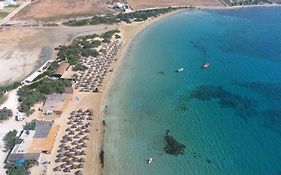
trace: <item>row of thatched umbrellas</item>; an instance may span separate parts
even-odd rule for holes
[[[80,109],[77,111],[72,111],[69,115],[67,125],[69,126],[65,130],[65,134],[60,141],[59,149],[58,149],[55,162],[59,165],[52,169],[56,172],[63,171],[61,172],[68,173],[72,172],[76,175],[82,175],[82,168],[84,167],[85,159],[86,154],[87,142],[89,138],[88,134],[90,133],[91,120],[93,119],[94,114],[93,110],[89,109],[85,110]]]
[[[98,58],[92,57],[83,57],[81,58],[83,65],[85,65],[88,69],[85,71],[80,71],[80,76],[78,77],[78,81],[74,87],[80,91],[81,92],[98,92],[101,87],[102,87],[104,79],[108,73],[114,71],[111,69],[111,65],[113,61],[113,60],[121,46],[121,41],[120,43],[117,39],[110,44],[104,43],[102,45],[102,49],[105,49],[107,52],[103,55],[96,57]]]

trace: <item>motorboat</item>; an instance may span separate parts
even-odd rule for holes
[[[202,65],[202,68],[206,68],[205,69],[209,67],[209,63],[206,63]]]
[[[177,72],[181,72],[185,69],[184,68],[180,68],[175,71]]]
[[[151,164],[153,160],[151,157],[150,157],[147,162],[149,164]]]

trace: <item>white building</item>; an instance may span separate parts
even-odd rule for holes
[[[3,9],[4,9],[5,3],[4,1],[0,1],[0,10]]]
[[[5,6],[14,5],[18,4],[13,0],[5,0]]]
[[[4,7],[11,5],[18,5],[16,4],[18,3],[13,0],[6,0],[4,1],[0,0],[0,10],[3,9],[4,9]]]

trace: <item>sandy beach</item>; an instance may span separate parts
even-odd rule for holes
[[[103,104],[104,95],[107,91],[110,86],[114,86],[114,84],[111,84],[111,78],[118,78],[114,74],[118,68],[120,61],[124,56],[136,36],[146,28],[156,22],[164,18],[179,12],[180,11],[176,11],[161,16],[157,18],[148,20],[148,21],[130,24],[121,24],[115,26],[121,31],[122,37],[122,45],[117,57],[118,62],[114,62],[112,66],[114,70],[113,73],[108,76],[107,77],[103,86],[102,89],[104,93],[97,95],[93,97],[97,102],[94,108],[98,113],[96,120],[95,119],[91,134],[93,135],[92,139],[88,148],[87,159],[85,169],[84,171],[85,175],[98,175],[102,173],[102,170],[99,157],[99,153],[102,148],[103,140],[104,127],[102,122],[103,120],[103,116],[104,108],[107,104]]]
[[[83,169],[83,174],[88,175],[97,175],[102,174],[102,168],[100,162],[99,154],[102,148],[104,128],[103,123],[103,113],[105,104],[103,102],[105,94],[110,86],[115,86],[111,82],[111,78],[117,78],[115,73],[119,66],[120,61],[124,56],[136,36],[146,28],[158,21],[169,16],[179,12],[182,10],[178,10],[143,22],[137,22],[130,24],[116,24],[106,27],[103,25],[79,27],[72,28],[70,27],[60,27],[52,29],[39,28],[37,29],[24,29],[21,34],[18,29],[8,29],[0,32],[4,32],[9,35],[1,35],[0,40],[0,55],[1,59],[0,74],[9,76],[3,76],[0,80],[0,84],[2,84],[22,79],[31,73],[37,66],[42,64],[42,57],[44,57],[44,52],[43,48],[47,49],[46,54],[47,54],[46,59],[54,58],[54,48],[61,44],[69,44],[76,36],[83,35],[90,33],[100,33],[109,30],[116,29],[120,30],[122,45],[116,56],[117,61],[114,61],[110,67],[114,70],[107,75],[104,81],[99,93],[93,93],[79,92],[78,90],[74,90],[74,92],[67,102],[67,106],[63,111],[62,115],[58,118],[54,118],[55,122],[60,125],[60,128],[56,138],[54,146],[51,153],[42,157],[42,161],[47,160],[51,162],[49,165],[39,166],[35,166],[31,168],[31,174],[44,174],[53,175],[54,173],[56,154],[59,148],[60,142],[66,131],[69,114],[73,111],[90,109],[94,111],[94,115],[89,135],[90,140],[87,143],[85,167]],[[232,9],[250,7],[254,6],[230,7],[216,7],[196,6],[196,8],[209,9]],[[36,112],[27,119],[30,120],[35,118],[40,119],[44,119],[43,115]],[[10,120],[1,124],[0,126],[11,127],[14,119],[10,119]],[[23,122],[18,122],[15,129],[19,130],[25,121]],[[0,134],[4,137],[4,129]],[[12,103],[8,100],[8,107]],[[43,104],[38,104],[35,108],[39,108],[37,107]],[[2,147],[4,143],[0,143],[0,147]],[[40,35],[44,37],[37,37]],[[60,35],[62,37],[56,37]]]
[[[0,85],[13,82],[22,80],[25,78],[42,65],[48,60],[53,59],[56,57],[54,49],[62,44],[67,44],[73,40],[76,37],[82,34],[87,34],[93,32],[97,32],[104,31],[105,26],[99,25],[101,26],[87,26],[71,28],[69,27],[44,27],[28,28],[24,27],[4,28],[0,29],[0,74],[5,76],[0,76]]]

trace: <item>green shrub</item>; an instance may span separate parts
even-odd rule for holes
[[[5,150],[6,152],[10,150],[17,144],[21,143],[22,140],[18,137],[17,136],[17,131],[15,130],[8,132],[4,137],[3,139],[4,143]]]
[[[35,128],[36,120],[32,120],[31,122],[26,123],[23,127],[24,130],[29,130],[27,131],[31,130],[35,130]]]
[[[6,108],[5,106],[3,109],[0,109],[0,120],[6,120],[11,117],[12,117],[13,114],[11,110]]]

